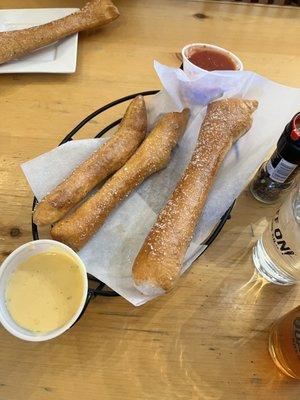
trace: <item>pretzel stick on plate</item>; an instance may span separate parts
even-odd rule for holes
[[[110,22],[117,18],[119,14],[118,10],[110,0],[92,0],[85,5],[82,9],[72,14],[57,20],[41,25],[25,29],[4,32],[0,32],[0,64],[19,58],[40,48],[48,45],[75,33],[86,30],[97,28]]]
[[[189,110],[185,109],[181,113],[175,112],[163,115],[159,120],[152,131],[134,154],[121,169],[114,174],[102,187],[98,192],[79,207],[72,213],[61,220],[52,228],[51,233],[52,238],[62,242],[77,250],[81,248],[101,226],[105,220],[115,207],[139,185],[148,177],[154,173],[164,168],[168,163],[170,159],[172,150],[184,133],[189,117]]]
[[[43,198],[34,211],[33,216],[34,223],[41,225],[51,224],[57,221],[61,218],[73,207],[78,203],[98,184],[123,166],[135,151],[138,147],[145,137],[147,126],[147,117],[145,103],[142,96],[137,96],[129,105],[116,133],[105,143],[98,149],[85,161],[77,167],[68,178],[61,183],[51,192]]]
[[[146,295],[159,295],[171,290],[179,276],[185,255],[192,238],[194,231],[217,173],[227,153],[235,141],[250,129],[252,122],[252,114],[258,106],[257,101],[253,101],[238,99],[226,99],[213,102],[208,106],[207,113],[200,131],[197,144],[189,164],[171,197],[159,215],[134,262],[133,269],[133,277],[136,288]]]

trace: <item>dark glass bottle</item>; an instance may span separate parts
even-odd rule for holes
[[[278,141],[276,149],[268,161],[262,164],[250,184],[250,190],[253,196],[258,200],[265,203],[270,204],[274,203],[279,200],[286,190],[292,187],[300,164],[300,113],[297,113],[293,118],[286,126]]]

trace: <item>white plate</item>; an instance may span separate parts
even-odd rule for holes
[[[78,33],[55,43],[36,51],[33,53],[18,60],[16,60],[0,65],[0,73],[30,73],[34,72],[43,73],[75,73],[76,67]],[[57,8],[48,9],[30,9],[0,10],[0,31],[6,31],[26,28],[42,24],[61,18],[78,10],[78,8]]]

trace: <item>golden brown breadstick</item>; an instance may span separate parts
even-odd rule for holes
[[[128,160],[126,164],[107,181],[99,191],[70,215],[55,224],[51,231],[52,238],[62,242],[77,250],[81,248],[100,227],[113,209],[130,193],[149,176],[165,167],[170,160],[171,152],[178,141],[184,133],[189,116],[189,110],[185,109],[180,113],[175,112],[166,114],[162,116],[152,131],[141,145],[134,155]]]
[[[110,0],[94,0],[89,2],[79,11],[60,19],[45,24],[30,28],[5,32],[0,32],[0,64],[21,57],[34,51],[35,50],[48,45],[77,32],[99,27],[112,21],[119,16],[118,10]]]
[[[142,96],[137,96],[129,105],[117,131],[110,140],[105,143],[98,149],[85,161],[76,168],[69,177],[60,184],[38,204],[34,212],[33,217],[34,223],[41,225],[51,224],[57,221],[62,217],[73,207],[80,201],[98,184],[110,175],[122,167],[135,151],[145,137],[147,126],[147,117],[145,104]]]
[[[136,288],[146,295],[155,295],[162,294],[173,288],[176,281],[179,276],[184,257],[191,241],[196,224],[201,214],[216,174],[225,156],[234,142],[250,128],[252,123],[252,114],[257,107],[258,102],[238,99],[227,99],[213,102],[208,106],[207,113],[200,131],[197,144],[189,164],[171,197],[159,215],[157,220],[145,241],[133,265],[133,277]]]

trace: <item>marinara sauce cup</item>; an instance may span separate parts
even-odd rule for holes
[[[183,65],[183,69],[188,76],[192,78],[193,77],[198,76],[209,71],[224,70],[243,71],[243,63],[236,55],[229,51],[225,49],[218,46],[213,45],[204,43],[193,43],[185,46],[182,50]],[[197,62],[198,65],[194,64]]]

